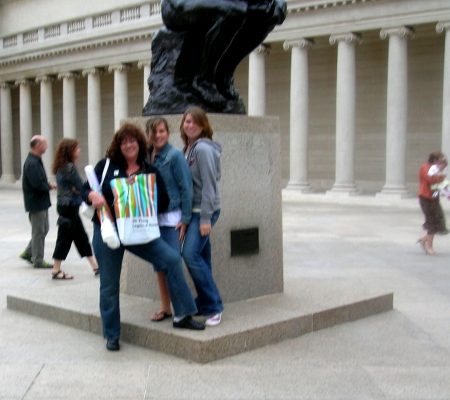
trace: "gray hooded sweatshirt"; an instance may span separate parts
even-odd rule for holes
[[[206,138],[200,138],[191,148],[187,157],[187,161],[192,174],[194,191],[193,200],[193,212],[200,212],[200,224],[209,224],[213,213],[221,208],[220,188],[221,170],[221,166],[220,159],[222,150],[222,146],[218,143]]]

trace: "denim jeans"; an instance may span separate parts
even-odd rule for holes
[[[175,230],[175,227],[165,226],[160,226],[159,228],[160,230],[161,238],[175,250],[180,254],[181,254],[181,243],[179,240],[179,236],[180,232],[179,230]]]
[[[143,245],[121,246],[117,249],[110,249],[103,241],[101,237],[100,225],[94,224],[93,246],[95,255],[99,266],[100,276],[100,311],[102,320],[103,334],[106,339],[118,339],[120,335],[120,309],[119,305],[120,277],[124,252],[127,250],[139,257],[153,264],[154,270],[164,272],[174,310],[175,316],[179,317],[196,314],[197,308],[186,281],[182,267],[181,258],[163,239],[159,238]]]
[[[187,229],[182,254],[197,291],[197,298],[195,299],[199,313],[202,315],[211,315],[219,313],[223,311],[223,306],[221,298],[213,278],[212,272],[211,255],[211,247],[209,235],[201,237],[199,228],[200,222],[200,213],[193,213],[191,221]],[[211,219],[211,226],[214,226],[220,215],[220,210],[216,210]]]

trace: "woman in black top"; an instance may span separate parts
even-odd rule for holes
[[[79,175],[75,165],[81,152],[78,140],[64,138],[59,143],[55,152],[52,172],[56,174],[57,184],[57,211],[59,215],[58,222],[58,230],[57,239],[53,256],[54,261],[52,273],[52,278],[56,280],[62,280],[73,279],[73,276],[65,273],[60,269],[62,260],[65,260],[73,242],[82,258],[86,256],[96,276],[98,273],[98,267],[87,235],[79,215],[79,207],[82,201],[81,196],[81,190],[83,183]]]

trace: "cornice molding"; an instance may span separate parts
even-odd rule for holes
[[[69,44],[58,49],[59,48],[50,47],[49,51],[42,51],[36,50],[33,52],[23,52],[23,55],[9,59],[10,60],[0,61],[0,67],[8,65],[31,61],[44,58],[67,54],[102,47],[113,46],[117,44],[134,41],[137,41],[153,37],[151,33],[146,34],[110,39],[104,39],[98,42],[85,43],[81,45],[76,45],[71,48]]]
[[[298,13],[319,10],[323,9],[340,7],[345,6],[349,6],[360,3],[368,3],[380,1],[381,0],[311,0],[309,1],[299,0],[297,1],[291,1],[287,3],[287,9],[288,13]]]
[[[294,40],[286,41],[283,43],[283,49],[287,51],[292,48],[297,47],[308,50],[314,45],[314,41],[313,39],[303,38],[302,38]]]

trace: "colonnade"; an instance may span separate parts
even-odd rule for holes
[[[53,155],[53,114],[52,83],[56,77],[63,80],[63,136],[73,138],[76,134],[76,101],[75,80],[81,76],[87,76],[88,110],[88,159],[91,164],[101,158],[101,77],[106,71],[114,73],[114,127],[118,129],[121,119],[128,116],[128,85],[127,76],[132,64],[126,63],[118,63],[103,67],[92,67],[77,71],[63,71],[55,76],[44,75],[31,79],[19,79],[14,82],[1,82],[1,105],[2,181],[14,181],[12,146],[12,120],[11,87],[20,86],[20,151],[22,164],[29,151],[29,143],[32,133],[32,109],[30,84],[39,83],[41,107],[41,134],[47,138],[49,147],[48,156]],[[414,33],[412,28],[405,26],[380,30],[380,38],[388,40],[388,63],[386,137],[386,177],[384,186],[377,196],[392,195],[402,197],[409,195],[406,183],[406,154],[408,74],[408,60],[407,43]],[[335,182],[327,194],[354,195],[360,193],[354,179],[356,79],[355,46],[363,40],[360,34],[352,32],[330,36],[329,43],[337,46],[336,121],[336,147]],[[302,192],[312,191],[308,178],[308,137],[309,115],[308,54],[314,46],[314,39],[300,38],[283,42],[284,49],[291,52],[290,101],[290,175],[287,189]],[[266,111],[265,74],[265,57],[270,51],[270,46],[261,45],[250,54],[248,84],[248,115],[253,116],[264,116]],[[442,150],[450,155],[450,22],[439,22],[436,27],[437,32],[445,32],[445,47],[442,140]],[[149,96],[147,81],[150,71],[150,60],[138,61],[138,67],[143,69],[143,105]],[[44,159],[47,169],[51,163]]]
[[[408,99],[408,61],[407,42],[415,33],[408,25],[380,30],[380,39],[388,39],[388,64],[386,138],[386,177],[384,186],[377,196],[408,197],[409,193],[406,184],[406,151]],[[327,194],[332,194],[357,195],[360,191],[355,182],[354,173],[355,145],[355,79],[356,75],[355,58],[355,45],[361,43],[362,35],[352,32],[330,36],[329,41],[331,45],[337,44],[336,123],[336,150],[335,182]],[[308,75],[308,53],[314,44],[314,39],[300,38],[283,42],[284,49],[291,52],[290,103],[290,175],[287,189],[305,193],[311,191],[311,186],[308,180],[308,108],[309,98]],[[439,22],[435,28],[438,33],[445,32],[445,50],[442,123],[442,150],[446,155],[450,153],[450,22]],[[249,105],[252,92],[256,93],[258,89],[255,83],[253,89],[251,75],[259,76],[262,72],[249,68]],[[258,68],[262,68],[263,62],[253,64]],[[263,115],[254,111],[254,115]]]
[[[101,138],[102,119],[101,108],[101,77],[105,72],[105,68],[93,67],[84,69],[80,72],[76,71],[65,71],[55,75],[43,75],[37,76],[33,79],[20,79],[14,82],[1,82],[1,121],[2,173],[1,180],[5,182],[15,182],[13,163],[13,128],[11,94],[11,89],[18,86],[20,91],[20,152],[21,164],[22,166],[30,150],[30,140],[33,135],[32,124],[32,108],[31,85],[40,84],[40,134],[46,138],[49,148],[42,158],[47,171],[51,171],[52,157],[54,153],[53,98],[53,84],[57,78],[63,81],[63,136],[69,138],[76,138],[76,124],[77,120],[76,99],[76,81],[81,75],[87,78],[88,97],[87,101],[88,129],[88,159],[91,164],[95,163],[102,157]],[[108,71],[114,73],[114,125],[116,130],[120,125],[120,120],[128,116],[128,72],[131,68],[131,64],[117,63],[108,66]],[[144,105],[148,98],[148,90],[147,79],[150,73],[150,60],[145,60],[138,63],[139,68],[144,67],[143,76],[143,97]]]

